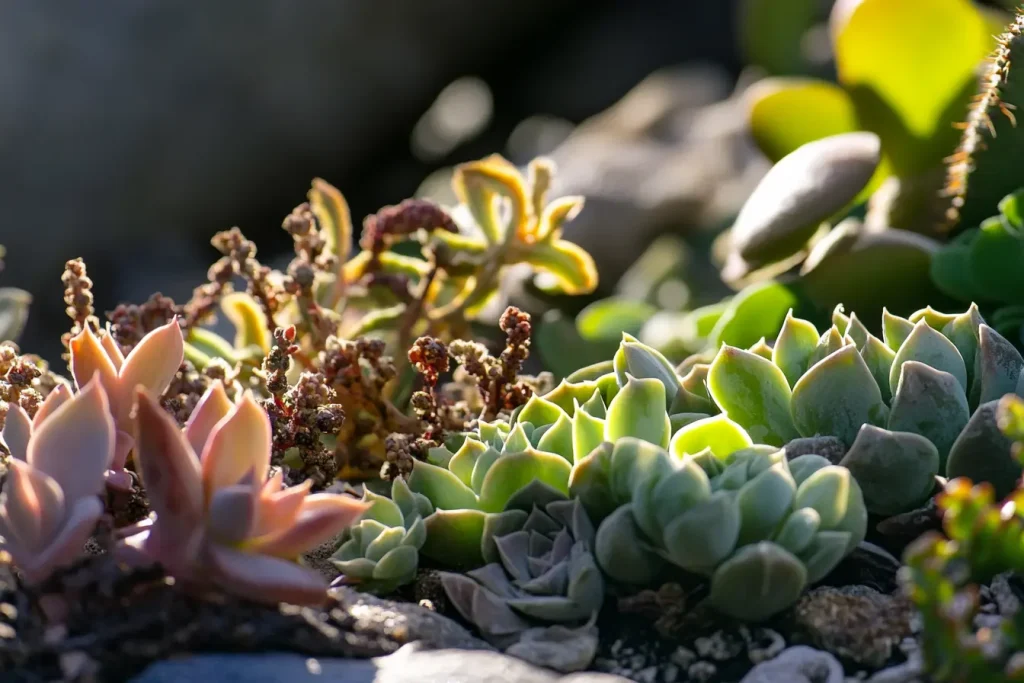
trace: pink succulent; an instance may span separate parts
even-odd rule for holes
[[[310,483],[283,489],[280,473],[268,479],[271,448],[271,428],[268,416],[248,391],[235,405],[228,398],[221,383],[216,381],[198,403],[183,433],[148,391],[139,388],[137,405],[136,460],[156,519],[149,527],[128,541],[164,566],[171,575],[184,580],[216,582],[223,589],[251,599],[274,603],[320,604],[326,597],[327,582],[318,574],[296,562],[303,553],[337,536],[360,516],[367,506],[356,498],[334,494],[309,494]]]
[[[26,581],[33,583],[45,580],[54,570],[71,562],[80,554],[104,508],[99,496],[104,487],[104,475],[113,458],[116,438],[108,397],[99,377],[94,377],[74,397],[63,385],[53,389],[39,408],[33,420],[17,404],[10,407],[2,436],[12,455],[5,487],[5,496],[0,504],[0,546],[10,554]]]
[[[133,446],[132,435],[134,431],[131,412],[134,404],[134,393],[136,386],[141,385],[158,396],[166,390],[183,361],[184,347],[182,334],[176,319],[147,333],[126,358],[108,331],[98,337],[87,327],[70,340],[71,370],[79,389],[97,373],[107,393],[117,432],[117,439],[114,459],[107,477],[108,484],[125,490],[131,487],[131,476],[125,469],[126,460]]]

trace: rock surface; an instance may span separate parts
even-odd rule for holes
[[[820,587],[806,593],[794,607],[794,618],[797,626],[808,635],[815,645],[843,658],[874,669],[881,668],[891,657],[902,640],[911,634],[911,618],[913,611],[911,603],[901,595],[887,595],[863,586],[854,585],[840,588]]]
[[[843,667],[835,657],[830,654],[805,646],[796,646],[783,651],[778,657],[756,666],[742,679],[741,683],[843,683],[844,679]]]
[[[744,107],[738,93],[730,97],[729,78],[717,68],[670,68],[652,74],[612,107],[584,122],[551,155],[559,167],[552,189],[555,194],[583,194],[588,202],[578,217],[566,225],[565,236],[590,251],[598,264],[603,286],[610,289],[656,235],[665,232],[683,234],[718,226],[732,218],[769,166],[749,138]]]
[[[412,646],[407,646],[389,656],[368,660],[344,659],[315,659],[292,654],[246,655],[207,655],[156,663],[134,679],[131,683],[167,683],[183,681],[217,681],[223,683],[295,683],[333,681],[340,683],[627,683],[627,679],[608,674],[582,673],[563,676],[530,665],[515,658],[491,652],[467,652],[459,650],[424,651]]]

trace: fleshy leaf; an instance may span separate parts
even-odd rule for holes
[[[888,516],[911,510],[927,498],[935,484],[935,476],[938,472],[940,458],[935,446],[923,436],[906,432],[892,432],[866,423],[862,428],[840,465],[847,468],[860,484],[868,510],[876,514]]]
[[[885,425],[888,411],[882,399],[881,393],[869,369],[855,347],[851,345],[844,347],[813,366],[794,386],[791,403],[794,424],[803,436],[824,435],[835,436],[847,444],[851,444],[863,424]]]
[[[950,340],[921,320],[916,325],[896,353],[890,372],[890,387],[894,395],[897,390],[902,364],[909,360],[915,360],[952,375],[956,378],[965,393],[968,388],[966,366],[959,352]]]
[[[569,295],[582,295],[592,293],[598,285],[598,273],[592,257],[584,249],[573,243],[563,240],[555,240],[532,245],[521,257],[522,262],[528,263],[536,269],[553,277],[562,293]]]
[[[773,361],[783,372],[791,387],[795,385],[798,380],[809,368],[809,360],[817,345],[819,336],[815,326],[807,321],[794,317],[791,309],[786,317],[773,349]]]
[[[780,369],[770,361],[750,352],[723,345],[708,373],[708,385],[712,398],[729,418],[743,426],[752,440],[758,443],[781,446],[799,436],[793,424],[790,414],[790,387],[786,377]]]
[[[608,407],[605,423],[605,440],[613,442],[628,436],[636,437],[665,448],[669,446],[671,424],[666,410],[665,385],[658,379],[640,379],[629,376],[627,382],[613,399]]]
[[[723,460],[735,451],[751,446],[754,442],[741,426],[723,414],[693,422],[679,430],[672,439],[669,452],[680,459],[685,455],[698,453],[708,448],[716,458]]]
[[[897,432],[911,432],[927,438],[937,449],[940,461],[938,471],[943,471],[950,449],[961,431],[969,421],[970,415],[967,399],[955,378],[951,375],[916,361],[907,361],[903,366],[897,392],[891,407],[888,429]]]

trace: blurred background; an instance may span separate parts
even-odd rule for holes
[[[0,285],[27,289],[35,297],[21,345],[54,361],[61,352],[59,337],[69,323],[63,312],[61,274],[66,259],[84,256],[94,283],[99,313],[122,301],[141,302],[156,290],[184,302],[216,256],[208,241],[216,231],[237,225],[260,246],[263,261],[279,266],[290,258],[290,238],[280,229],[281,219],[304,198],[312,177],[323,177],[344,192],[357,222],[380,207],[418,193],[444,199],[447,167],[497,151],[519,164],[538,154],[551,154],[559,165],[558,192],[586,194],[588,205],[566,234],[593,252],[604,284],[611,288],[657,234],[719,227],[728,222],[770,165],[750,140],[736,94],[748,78],[740,0],[211,0],[193,8],[165,0],[93,4],[57,0],[45,3],[0,3],[0,239],[8,252]],[[827,77],[832,68],[826,27],[816,26],[782,45],[801,54],[801,70]],[[828,16],[830,0],[801,2],[818,22]]]

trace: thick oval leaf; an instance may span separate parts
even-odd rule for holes
[[[923,321],[919,321],[914,327],[911,333],[897,351],[890,370],[889,383],[894,396],[897,390],[903,363],[911,360],[918,361],[955,377],[965,394],[968,389],[966,365],[958,350],[951,341]]]
[[[946,474],[948,478],[965,477],[976,483],[981,482],[991,482],[996,498],[1003,498],[1012,492],[1021,476],[1022,469],[1020,464],[1012,455],[1012,441],[998,428],[998,400],[980,405],[952,447],[947,461]]]
[[[624,437],[635,437],[664,448],[669,446],[671,424],[665,408],[665,387],[659,379],[639,379],[629,376],[628,380],[608,406],[605,424],[605,440],[615,442]]]
[[[741,425],[755,442],[771,445],[780,446],[799,436],[793,424],[790,412],[790,386],[783,372],[770,361],[750,352],[724,345],[712,364],[708,374],[708,388],[716,403],[728,417]]]
[[[913,509],[928,497],[934,487],[939,465],[939,455],[934,445],[921,435],[904,432],[893,432],[866,424],[861,430],[849,451],[840,464],[848,469],[860,485],[867,508],[872,513],[889,516]]]
[[[476,509],[479,505],[476,494],[454,474],[448,470],[419,460],[414,460],[413,470],[408,479],[410,489],[427,497],[434,506],[443,510]]]
[[[967,399],[954,376],[916,361],[908,361],[903,365],[896,395],[892,403],[888,425],[889,430],[899,432],[911,432],[927,438],[936,448],[940,457],[939,471],[944,471],[947,458],[952,445],[970,419],[970,412]]]
[[[761,621],[788,608],[798,600],[807,583],[807,574],[803,562],[779,545],[769,542],[762,542],[741,548],[718,568],[712,576],[709,600],[716,609],[729,616],[746,621]]]
[[[713,348],[718,348],[722,343],[746,349],[762,338],[776,338],[788,312],[797,305],[797,298],[790,288],[778,282],[767,282],[748,286],[736,295],[730,302],[728,307],[718,320],[709,336],[708,344]]]
[[[794,317],[791,309],[787,314],[774,346],[772,360],[781,370],[792,388],[810,366],[809,360],[818,343],[819,335],[813,324],[807,321]]]
[[[779,161],[761,181],[742,208],[731,231],[732,246],[742,259],[754,266],[768,264],[785,259],[803,249],[822,222],[826,221],[857,197],[873,175],[881,157],[881,149],[878,137],[871,133],[857,132],[833,136],[806,144]]]
[[[576,326],[582,338],[586,340],[619,340],[624,332],[633,335],[637,335],[646,321],[657,312],[656,308],[645,302],[612,297],[595,302],[586,307],[577,315]]]
[[[767,78],[753,85],[745,95],[749,102],[751,132],[759,148],[772,162],[777,162],[806,143],[835,135],[859,130],[854,107],[847,93],[837,85],[822,80],[799,78]],[[777,36],[766,34],[774,42]]]
[[[834,10],[832,28],[839,83],[856,92],[868,91],[893,110],[892,126],[877,130],[887,147],[887,156],[907,140],[929,140],[945,132],[949,138],[950,125],[962,112],[950,113],[950,106],[962,96],[965,84],[971,81],[975,68],[994,46],[985,20],[968,0],[861,0],[839,3]],[[903,174],[919,166],[900,154],[892,158],[896,172]],[[925,167],[952,151],[956,138],[954,133],[946,149],[923,161]]]
[[[715,416],[695,421],[685,426],[673,436],[670,446],[670,452],[680,459],[686,455],[695,455],[707,449],[719,460],[724,460],[734,452],[751,446],[754,442],[741,426],[721,413]]]
[[[480,489],[480,508],[487,512],[502,512],[511,498],[521,489],[535,481],[539,481],[562,493],[567,495],[571,466],[567,460],[560,455],[529,449],[523,452],[502,454],[488,470]]]
[[[852,444],[863,424],[885,425],[887,418],[887,409],[882,399],[881,393],[868,367],[854,346],[849,345],[830,355],[812,367],[794,386],[791,401],[791,407],[794,424],[803,436],[826,435],[836,436],[846,444]]]
[[[979,328],[979,343],[975,358],[970,396],[971,404],[975,406],[1002,398],[1005,394],[1014,393],[1024,368],[1024,359],[1014,346],[996,331],[987,325],[982,324]]]
[[[895,310],[912,311],[939,297],[929,275],[931,256],[939,247],[939,243],[925,236],[897,229],[871,233],[852,225],[833,240],[823,240],[815,245],[801,269],[801,274],[807,296],[822,308],[829,309],[842,302],[865,319],[872,319],[881,312],[883,303]],[[840,231],[837,227],[828,237]]]

